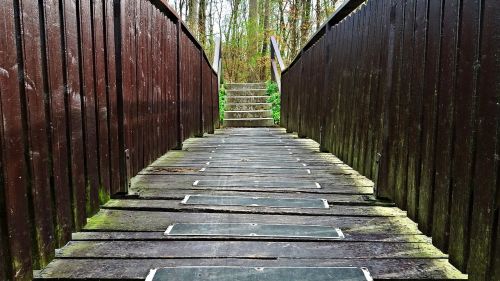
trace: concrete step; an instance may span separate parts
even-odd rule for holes
[[[254,110],[252,111],[225,111],[224,114],[224,119],[228,119],[247,118],[272,118],[272,111],[270,110]]]
[[[273,118],[239,118],[237,119],[224,119],[224,127],[270,127],[274,126],[274,123]]]
[[[226,95],[229,96],[267,96],[267,90],[265,89],[239,89],[237,90],[226,90]]]
[[[266,103],[268,99],[268,97],[266,96],[227,96],[226,98],[226,102],[229,103]]]
[[[264,89],[266,88],[266,84],[264,83],[226,83],[228,84],[224,84],[225,89],[229,90],[236,89]]]
[[[264,110],[270,110],[273,104],[269,103],[226,103],[225,106],[225,110],[228,111],[245,111]]]

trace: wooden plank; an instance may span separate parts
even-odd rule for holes
[[[160,200],[178,200],[178,204],[187,195],[192,195],[196,194],[201,195],[226,196],[264,197],[279,198],[300,198],[317,199],[315,198],[327,199],[331,205],[345,205],[364,206],[368,205],[377,206],[393,206],[394,204],[381,201],[374,201],[370,199],[366,199],[370,196],[359,194],[330,194],[324,193],[292,192],[284,192],[268,190],[264,189],[260,191],[243,190],[239,191],[228,191],[205,188],[205,189],[176,188],[170,189],[163,189],[159,188],[155,191],[147,191],[143,193],[139,193],[140,197],[136,199],[148,199],[143,203],[146,204],[153,199]],[[116,202],[118,201],[112,200],[108,202]],[[135,198],[127,198],[131,200]],[[122,202],[124,204],[128,203]]]
[[[499,30],[496,24],[500,18],[500,2],[488,0],[484,2],[482,24],[480,58],[480,70],[478,83],[477,112],[477,139],[475,156],[477,160],[474,169],[474,177],[473,206],[471,224],[470,241],[469,274],[477,280],[490,280],[493,254],[495,237],[495,220],[498,216],[499,198],[499,160],[498,156],[499,152],[500,103],[498,94],[500,90],[500,63],[497,59],[500,55],[500,41]]]
[[[459,55],[458,59],[457,84],[455,99],[454,116],[456,123],[454,131],[454,145],[453,150],[458,153],[453,153],[452,168],[452,188],[450,214],[450,225],[449,246],[450,262],[462,271],[466,272],[469,253],[469,243],[472,185],[472,176],[474,164],[475,124],[475,117],[477,113],[476,104],[478,69],[475,64],[479,58],[480,4],[476,1],[464,0],[462,6],[460,29]]]
[[[453,154],[452,148],[453,130],[454,123],[453,116],[455,102],[454,102],[456,82],[456,67],[458,40],[458,34],[460,15],[460,1],[445,1],[444,8],[441,42],[442,46],[441,59],[441,64],[439,76],[440,80],[438,91],[438,105],[437,128],[435,164],[433,216],[432,227],[433,244],[444,251],[448,251],[449,228],[451,189],[451,162]]]
[[[80,50],[80,69],[82,86],[81,91],[83,95],[84,120],[84,124],[86,167],[86,196],[87,200],[86,209],[86,213],[88,216],[97,212],[99,205],[99,179],[97,137],[97,127],[95,98],[94,75],[92,30],[91,3],[87,1],[81,1],[79,4],[79,20],[80,40],[79,44]]]
[[[0,235],[1,240],[0,261],[0,279],[6,279],[13,278],[13,273],[18,273],[19,277],[29,279],[31,275],[31,260],[32,250],[30,246],[31,242],[27,194],[28,190],[27,185],[27,169],[25,159],[21,98],[18,64],[16,48],[16,38],[20,30],[16,30],[16,22],[15,18],[19,16],[19,5],[14,6],[14,1],[3,1],[0,7],[0,24],[2,28],[0,35],[0,89],[0,107],[2,112],[0,129],[1,161],[0,208],[1,218]]]
[[[106,279],[117,278],[124,280],[144,280],[150,269],[168,266],[204,266],[281,266],[285,265],[290,266],[357,266],[362,267],[367,266],[374,279],[390,279],[394,278],[405,279],[452,279],[459,280],[468,278],[459,272],[448,264],[446,259],[376,259],[368,261],[364,259],[331,259],[327,260],[307,259],[283,259],[277,260],[249,259],[97,259],[56,259],[51,265],[39,273],[38,277],[51,278],[94,278],[98,277]]]
[[[75,241],[154,241],[177,240],[185,240],[185,238],[172,236],[167,236],[162,233],[164,232],[78,232],[73,234],[72,239]],[[374,242],[419,243],[429,243],[430,239],[424,235],[413,234],[407,235],[397,235],[381,233],[369,234],[363,234],[351,233],[346,235],[343,241],[354,242]],[[242,239],[248,241],[258,240],[259,238],[252,239],[251,237]],[[204,239],[202,236],[196,239],[199,240],[208,240],[209,238]],[[242,240],[240,239],[234,238],[233,240]]]
[[[158,212],[139,212],[120,210],[101,210],[98,214],[91,218],[85,228],[88,231],[165,231],[170,224],[182,222],[187,223],[227,223],[234,222],[257,223],[264,223],[271,224],[276,222],[276,216],[272,215],[236,214],[198,213]],[[395,234],[420,234],[415,223],[406,218],[392,217],[352,217],[306,216],[280,216],[280,223],[287,224],[307,224],[313,221],[315,225],[325,225],[341,228],[344,233],[373,233],[386,232],[390,231]]]
[[[125,191],[126,187],[120,180],[120,154],[124,152],[120,152],[119,137],[119,121],[117,83],[117,72],[116,61],[120,59],[121,53],[116,51],[115,44],[115,13],[113,0],[104,0],[105,41],[106,75],[106,84],[107,96],[108,114],[109,150],[110,168],[109,166],[110,178],[110,193],[114,194],[120,191]]]
[[[435,166],[434,162],[435,156],[435,146],[437,115],[437,86],[439,82],[439,74],[441,41],[442,1],[429,1],[428,22],[428,31],[426,61],[428,62],[425,66],[425,78],[423,102],[423,112],[427,113],[423,115],[422,128],[422,148],[421,152],[422,162],[421,166],[426,168],[421,171],[420,179],[418,224],[421,230],[426,234],[432,233],[432,218],[434,185],[433,181]]]
[[[83,105],[82,99],[83,97],[80,86],[82,85],[79,73],[80,65],[78,35],[78,20],[77,16],[78,10],[76,3],[70,0],[66,0],[62,2],[63,32],[65,57],[66,93],[66,105],[67,127],[69,138],[69,170],[71,182],[71,197],[73,220],[73,224],[76,230],[79,230],[85,222],[86,218],[86,198],[85,193],[86,189],[85,174],[85,160],[83,127],[82,123]]]
[[[242,241],[72,241],[58,251],[57,258],[139,258],[159,259],[164,258],[210,258],[214,259],[227,258],[282,259],[357,259],[362,258],[366,259],[383,258],[389,259],[428,258],[446,258],[447,256],[430,244],[426,243],[364,242],[345,242],[339,243],[330,241],[324,242],[298,242],[294,241],[280,242]]]
[[[178,203],[183,199],[169,200],[112,200],[102,207],[106,209],[123,210],[152,211],[173,212],[180,211],[209,212],[254,214],[299,215],[333,215],[356,216],[378,216],[382,217],[389,216],[404,216],[405,214],[401,210],[391,207],[381,207],[367,206],[369,202],[362,202],[358,205],[350,202],[329,203],[333,205],[328,209],[323,210],[319,209],[304,209],[282,208],[251,207],[196,205],[185,205]],[[281,196],[281,198],[291,198],[290,196]],[[243,194],[242,196],[254,196],[249,194]],[[303,197],[313,199],[315,197]],[[273,198],[280,198],[274,195]]]
[[[22,60],[19,67],[24,75],[20,83],[23,87],[21,93],[24,109],[26,141],[25,145],[29,152],[29,187],[31,199],[26,198],[31,205],[31,219],[30,223],[33,233],[38,233],[38,237],[31,237],[31,243],[21,242],[33,247],[33,255],[32,264],[26,264],[29,271],[32,265],[36,268],[45,263],[49,257],[45,255],[44,249],[52,247],[51,235],[53,234],[52,209],[46,202],[52,202],[49,177],[49,157],[48,122],[49,118],[46,114],[45,100],[45,91],[47,86],[46,63],[42,58],[43,46],[41,39],[41,22],[38,4],[31,1],[24,1],[19,4],[20,30],[21,50]],[[17,236],[16,232],[11,234]]]
[[[65,94],[66,77],[64,76],[65,60],[63,60],[62,43],[61,17],[59,9],[59,1],[45,1],[43,6],[44,34],[43,42],[46,47],[43,54],[46,60],[47,86],[46,84],[47,95],[46,100],[48,116],[47,117],[51,125],[48,130],[50,135],[49,146],[50,144],[49,153],[51,161],[51,168],[50,173],[52,194],[54,202],[54,208],[52,211],[55,218],[55,230],[52,224],[52,217],[46,220],[48,233],[47,241],[40,248],[40,266],[46,265],[53,256],[54,246],[61,247],[70,239],[73,221],[71,209],[71,201],[69,185],[68,154],[66,133],[67,125],[66,117]],[[46,200],[43,204],[48,205]],[[55,244],[52,237],[55,237]],[[50,211],[47,215],[52,215]]]
[[[413,68],[414,64],[413,60],[414,54],[414,50],[415,8],[416,3],[415,0],[406,0],[403,6],[403,22],[402,39],[401,70],[399,90],[399,112],[397,130],[397,141],[398,146],[395,151],[396,155],[395,177],[395,186],[396,190],[394,200],[401,209],[407,209],[407,199],[408,191],[407,186],[408,164],[408,136],[409,130],[407,129],[410,117],[410,96],[413,86]]]
[[[416,12],[414,26],[415,24],[414,39],[415,41],[413,66],[414,70],[413,80],[410,98],[410,114],[408,130],[408,157],[407,204],[408,216],[415,220],[418,218],[419,187],[420,183],[421,165],[422,126],[423,104],[425,67],[426,63],[425,57],[426,53],[427,33],[427,23],[428,0],[417,0],[415,6]]]
[[[98,191],[100,204],[106,202],[110,195],[110,173],[109,150],[108,117],[109,113],[107,105],[107,95],[106,62],[105,37],[104,12],[103,1],[93,1],[91,6],[92,24],[93,51],[94,67],[95,102],[96,106],[97,138],[97,147],[99,178],[99,187]]]

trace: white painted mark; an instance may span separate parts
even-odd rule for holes
[[[315,182],[315,184],[318,189],[322,187],[321,186],[318,182]]]
[[[156,273],[158,269],[151,269],[148,275],[145,280],[146,281],[151,281],[153,280]]]
[[[174,226],[173,224],[169,226],[168,227],[167,229],[164,233],[164,235],[169,235],[171,231]]]
[[[181,204],[187,204],[187,202],[189,199],[191,195],[186,195],[185,197],[181,202]]]
[[[367,268],[363,268],[365,267],[361,268],[361,269],[363,272],[366,279],[366,281],[373,281],[373,279],[370,273]]]
[[[321,199],[323,202],[325,208],[329,209],[330,207],[327,200],[325,199]]]
[[[345,237],[343,233],[340,228],[336,228],[336,232],[338,233],[339,239],[345,239]]]

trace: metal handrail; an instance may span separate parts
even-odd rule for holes
[[[271,62],[271,72],[272,80],[276,82],[278,86],[279,91],[281,92],[281,73],[285,68],[282,58],[280,53],[279,46],[274,36],[271,36],[270,39]],[[279,70],[278,68],[279,65]]]

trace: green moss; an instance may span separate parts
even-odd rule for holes
[[[99,188],[98,194],[99,196],[99,201],[100,205],[103,205],[110,200],[110,195],[106,188],[105,187],[101,185]]]
[[[93,208],[91,203],[91,199],[90,197],[91,191],[90,193],[91,187],[90,182],[87,182],[86,189],[86,213],[88,214],[92,214],[93,212]]]
[[[115,217],[114,212],[110,212],[106,210],[101,210],[101,211],[89,219],[88,220],[87,225],[84,227],[87,229],[94,229],[92,230],[100,229],[104,229],[108,228],[106,226],[114,223],[118,218]]]

